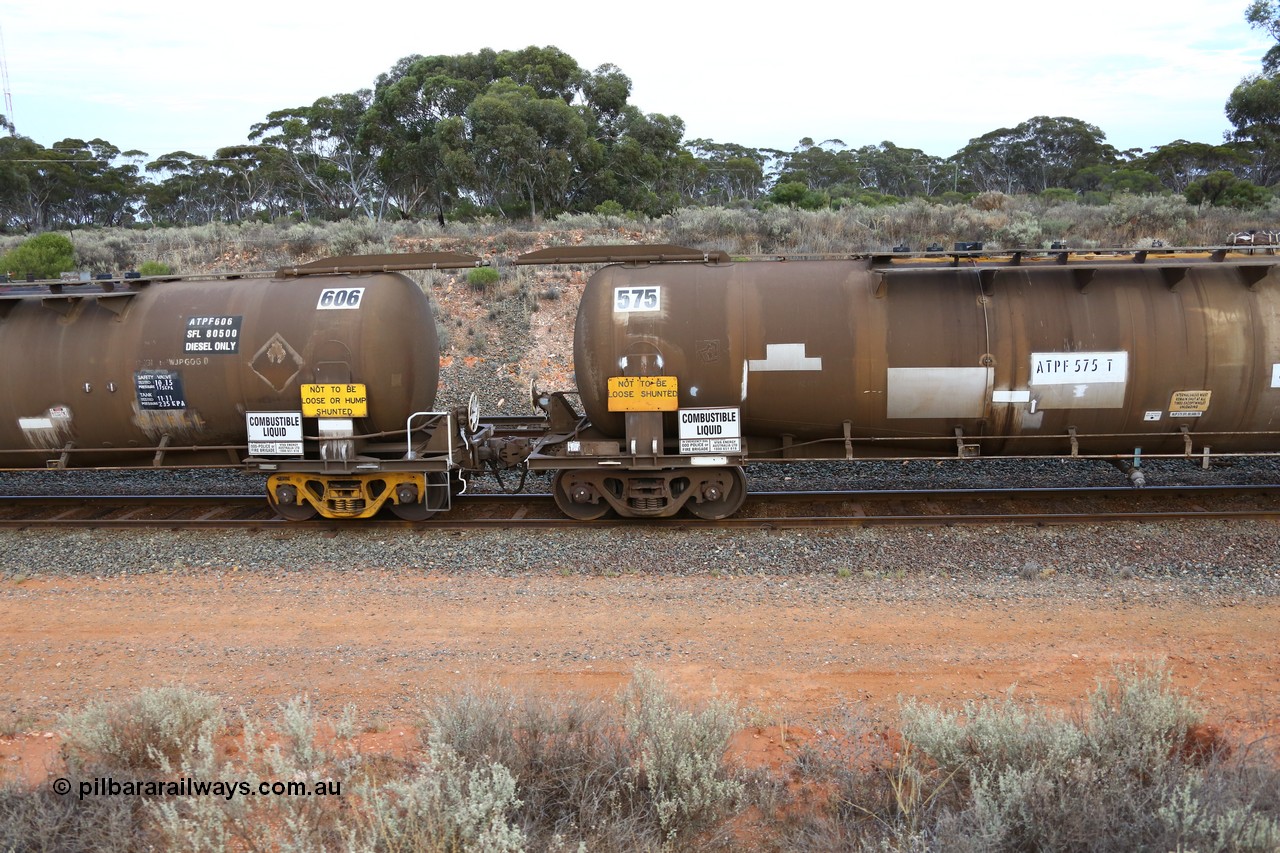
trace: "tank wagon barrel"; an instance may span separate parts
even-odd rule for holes
[[[0,392],[8,417],[0,419],[0,467],[40,467],[236,465],[269,472],[269,500],[287,517],[366,517],[386,505],[405,517],[420,518],[448,505],[452,479],[467,461],[460,427],[468,413],[433,412],[438,382],[439,351],[433,314],[426,293],[395,269],[473,266],[481,261],[464,255],[436,254],[333,259],[272,274],[134,279],[70,286],[55,282],[34,292],[25,285],[0,295],[0,360],[10,368],[0,374]]]
[[[1220,247],[1201,251],[1086,254],[1060,250],[985,256],[975,251],[908,256],[876,254],[844,259],[735,262],[719,258],[670,263],[623,263],[602,268],[588,283],[579,309],[574,354],[585,425],[573,440],[539,448],[529,465],[557,471],[556,497],[570,515],[668,515],[683,507],[713,518],[736,510],[742,498],[740,467],[750,460],[853,459],[868,457],[1187,454],[1210,443],[1218,453],[1280,453],[1280,297],[1274,256],[1236,254]]]

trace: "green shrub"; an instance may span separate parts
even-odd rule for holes
[[[151,260],[143,263],[139,266],[138,271],[142,276],[158,276],[173,275],[173,270],[169,265],[158,261]]]
[[[1077,197],[1075,192],[1070,189],[1058,187],[1052,187],[1046,189],[1039,194],[1039,198],[1049,204],[1057,204],[1075,201]]]
[[[1112,200],[1106,212],[1106,221],[1111,225],[1127,229],[1130,238],[1144,234],[1159,233],[1184,226],[1196,217],[1196,211],[1183,198],[1170,196],[1118,194]]]
[[[1035,247],[1039,245],[1043,230],[1037,217],[1027,211],[1015,211],[1010,217],[1007,225],[997,233],[997,239],[1016,247]]]
[[[478,291],[485,291],[497,283],[500,278],[500,274],[497,269],[493,267],[486,266],[473,268],[468,272],[467,279],[469,286]]]
[[[378,223],[369,219],[344,220],[328,227],[329,252],[334,256],[348,256],[364,254],[376,254],[389,251],[387,241]]]
[[[74,248],[70,239],[62,234],[46,233],[30,238],[0,258],[0,267],[11,275],[21,278],[32,275],[39,279],[49,279],[56,278],[63,272],[75,270]]]

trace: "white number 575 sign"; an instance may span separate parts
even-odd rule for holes
[[[660,310],[660,288],[656,286],[646,286],[642,287],[625,287],[615,288],[615,313],[656,311]]]

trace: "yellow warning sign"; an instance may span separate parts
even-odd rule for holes
[[[335,418],[367,417],[367,401],[366,384],[302,384],[301,389],[301,398],[302,412],[304,417]]]
[[[656,376],[645,377],[611,377],[608,381],[608,410],[615,412],[640,411],[674,411],[678,409],[678,383],[676,377]]]
[[[1212,391],[1208,390],[1189,390],[1174,392],[1171,398],[1169,410],[1171,417],[1198,417],[1208,410]]]

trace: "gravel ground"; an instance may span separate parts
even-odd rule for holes
[[[606,576],[652,587],[649,593],[660,598],[663,577],[768,578],[745,586],[709,585],[709,595],[747,596],[790,592],[770,584],[791,584],[794,594],[843,601],[1001,600],[1009,597],[1056,600],[1185,598],[1228,602],[1280,595],[1280,524],[1193,522],[1177,524],[1109,525],[1087,527],[1000,525],[978,528],[864,528],[834,531],[675,531],[656,523],[569,531],[374,531],[351,529],[320,537],[301,529],[253,534],[107,531],[2,531],[3,576],[118,576],[231,570],[258,573],[380,570],[469,578],[518,577],[549,588],[528,590],[530,595],[552,594],[550,588],[567,576]],[[997,487],[1002,486],[1125,485],[1127,481],[1114,466],[1092,461],[980,460],[957,462],[759,465],[750,470],[752,490]],[[54,471],[0,472],[0,490],[5,494],[261,494],[263,478],[226,469],[181,471]],[[1280,483],[1280,462],[1257,458],[1204,470],[1181,460],[1150,460],[1145,466],[1151,484]],[[478,491],[495,490],[496,482],[485,476],[472,485]],[[527,490],[546,491],[546,478],[531,477]]]
[[[1040,527],[1014,525],[973,528],[865,528],[837,531],[791,530],[787,531],[665,530],[658,524],[564,531],[344,531],[322,536],[303,530],[270,531],[256,534],[106,531],[0,531],[4,576],[174,574],[227,570],[269,574],[317,571],[374,571],[476,578],[504,577],[556,583],[568,576],[604,576],[642,583],[667,577],[762,578],[819,589],[824,597],[916,600],[937,596],[996,600],[1012,596],[1063,600],[1099,596],[1178,596],[1225,601],[1280,595],[1280,525],[1209,521],[1164,524]]]

